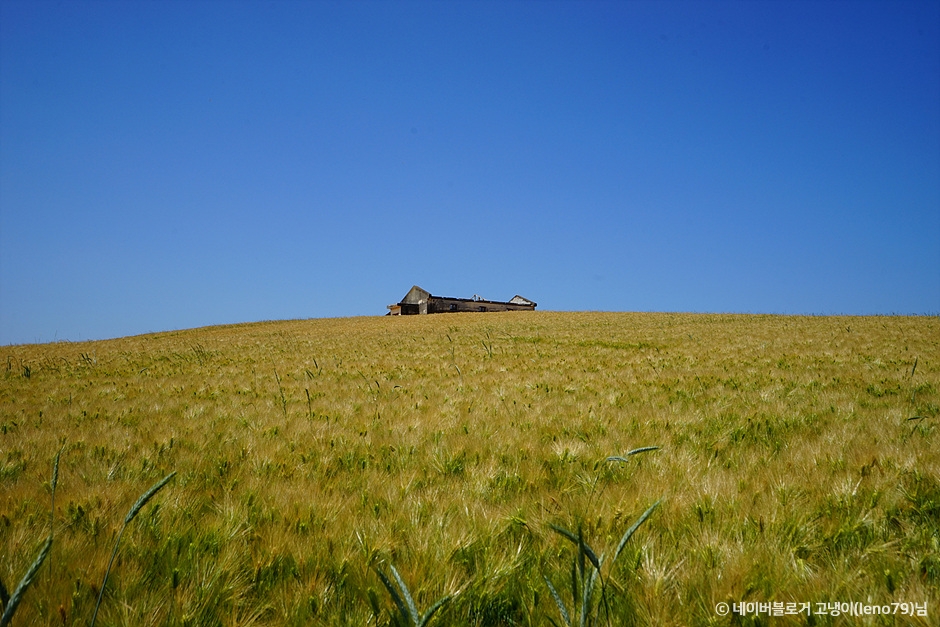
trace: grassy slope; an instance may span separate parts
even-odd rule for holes
[[[802,317],[541,312],[295,321],[208,328],[98,342],[0,347],[0,580],[12,590],[49,532],[50,481],[54,456],[63,445],[52,554],[18,610],[14,625],[87,624],[118,527],[131,504],[147,487],[173,469],[179,474],[127,528],[98,623],[135,625],[364,624],[374,620],[370,589],[382,608],[377,622],[387,622],[393,604],[370,566],[387,560],[396,566],[424,609],[443,594],[460,593],[434,618],[433,624],[545,624],[559,616],[541,578],[545,573],[564,591],[573,547],[548,528],[549,522],[583,530],[597,550],[611,549],[628,525],[660,496],[665,502],[635,536],[611,574],[613,623],[661,625],[731,624],[713,612],[716,601],[928,601],[930,614],[921,624],[936,624],[940,609],[940,321],[935,317]],[[605,457],[645,445],[663,446],[621,465],[603,463]],[[805,616],[773,619],[775,625],[805,624]]]

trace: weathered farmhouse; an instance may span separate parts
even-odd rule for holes
[[[414,285],[399,303],[386,306],[389,310],[388,315],[409,315],[460,312],[520,311],[533,311],[538,304],[518,295],[506,302],[485,300],[477,296],[469,299],[433,296],[427,291]]]

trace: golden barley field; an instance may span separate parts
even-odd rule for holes
[[[97,625],[414,625],[693,625],[940,625],[940,320],[936,317],[813,317],[709,314],[512,312],[265,322],[170,332],[105,341],[0,347],[0,573],[5,605],[51,535],[52,543],[12,616],[11,625],[88,625],[101,593]],[[126,525],[109,572],[108,565],[129,510],[147,489],[172,472],[176,473]],[[839,602],[879,611],[855,618],[824,611]],[[626,532],[652,507],[632,535]]]

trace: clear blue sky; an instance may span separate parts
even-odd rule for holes
[[[266,2],[0,2],[0,344],[93,339],[241,321],[382,314],[415,283],[439,295],[508,299],[518,292],[548,310],[747,312],[834,314],[940,313],[940,2],[363,2],[282,1]]]

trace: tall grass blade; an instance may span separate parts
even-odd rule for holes
[[[407,586],[393,565],[389,563],[389,567],[397,583],[409,610],[409,614],[413,624],[417,626],[419,623],[419,615],[413,599]]]
[[[593,589],[600,572],[601,571],[594,569],[588,577],[583,589],[581,609],[580,627],[586,627],[589,617],[591,614]]]
[[[376,567],[375,570],[380,579],[388,591],[396,605],[403,620],[406,620],[406,625],[410,618],[407,606],[402,598],[386,575]]]
[[[439,600],[427,611],[423,617],[420,622],[419,627],[425,627],[429,622],[436,612],[446,603],[451,599],[451,595],[446,595]]]
[[[125,518],[124,523],[119,531],[101,586],[90,626],[94,627],[109,575],[120,544],[121,538],[127,526],[136,516],[149,500],[175,476],[176,471],[173,471],[153,486],[138,499],[132,507]]]
[[[652,513],[660,504],[662,500],[660,499],[647,509],[641,516],[625,533],[621,539],[614,554],[613,560],[616,561],[625,546],[632,536],[643,522],[645,522]]]
[[[50,522],[50,538],[52,538],[54,533],[55,501],[55,496],[59,472],[59,465],[61,454],[64,448],[64,444],[57,453],[54,464],[51,488],[51,499]],[[53,563],[50,559],[49,572],[50,581],[53,576]]]
[[[647,446],[634,449],[628,452],[621,456],[611,456],[607,458],[607,462],[624,462],[628,461],[628,457],[641,453],[660,449],[660,446]]]
[[[10,597],[8,602],[0,619],[0,627],[6,627],[12,619],[14,613],[22,599],[27,589],[33,582],[40,567],[49,554],[53,540],[51,533],[41,548],[39,554],[30,567]]]
[[[586,550],[585,552],[581,528],[579,526],[578,541],[578,548],[577,557],[578,571],[582,582],[584,581],[585,573],[585,558]]]
[[[566,627],[570,627],[571,625],[569,614],[565,605],[557,591],[548,578],[544,574],[542,577],[549,589],[550,593],[556,604]]]
[[[596,554],[584,540],[582,531],[579,527],[578,542],[579,552],[583,553],[589,560],[596,570],[600,570],[602,558],[598,558]],[[584,569],[582,565],[582,575]]]
[[[577,565],[577,560],[572,560],[571,577],[572,610],[574,611],[578,607],[579,597],[578,591],[579,587],[579,583]],[[572,627],[573,623],[571,623]]]
[[[287,415],[287,402],[282,385],[281,384],[281,380],[275,368],[274,373],[279,392],[282,408],[286,419]]]
[[[153,486],[137,500],[128,513],[124,521],[125,525],[131,521],[154,495],[166,485],[177,473],[173,471]]]
[[[562,527],[549,523],[549,527],[557,533],[568,539],[579,548],[579,553],[583,553],[595,568],[600,568],[600,561],[593,549],[583,541],[583,537],[580,531],[577,535]],[[581,570],[583,573],[583,566]]]
[[[61,448],[57,453],[54,464],[51,486],[51,502],[50,525],[54,522],[54,511],[55,493],[57,485],[59,473],[59,466],[61,454],[63,449]]]

